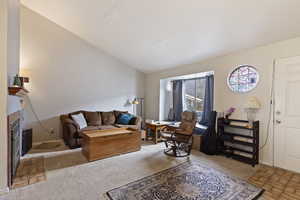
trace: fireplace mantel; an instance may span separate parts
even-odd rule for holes
[[[8,90],[9,95],[12,95],[22,97],[26,95],[29,91],[23,87],[9,87]]]

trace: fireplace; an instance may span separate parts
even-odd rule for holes
[[[16,112],[8,116],[8,144],[9,142],[8,149],[8,156],[9,160],[8,165],[8,174],[9,186],[11,186],[13,177],[15,177],[18,165],[19,165],[21,154],[21,125],[20,127],[21,121],[21,116],[20,112]]]

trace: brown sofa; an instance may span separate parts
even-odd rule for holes
[[[120,114],[123,113],[129,113],[126,111],[118,111],[104,112],[94,111],[96,112],[88,111],[84,111],[80,110],[82,111],[78,111],[63,115],[60,116],[61,121],[63,129],[63,138],[66,144],[67,145],[71,148],[77,148],[81,146],[81,138],[80,134],[82,131],[91,130],[96,130],[127,127],[133,128],[139,130],[141,126],[141,118],[136,116],[130,121],[129,125],[125,125],[117,124],[117,120]],[[80,129],[78,124],[72,119],[71,115],[78,114],[80,113],[81,113],[83,114],[86,120],[88,125],[86,128]]]

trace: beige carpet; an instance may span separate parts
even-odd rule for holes
[[[0,200],[30,200],[34,199],[43,200],[102,200],[106,199],[104,193],[108,191],[126,184],[140,179],[177,165],[188,160],[188,158],[175,158],[166,156],[163,152],[164,145],[160,144],[154,145],[150,143],[142,147],[141,151],[127,154],[106,159],[88,163],[82,155],[80,149],[60,151],[48,153],[41,153],[29,155],[26,157],[45,156],[45,165],[47,180],[45,181],[12,190],[9,194],[0,197]],[[197,151],[192,151],[190,158],[191,161],[198,161],[204,165],[220,170],[233,176],[236,176],[246,180],[255,172],[255,169],[248,165],[220,156],[207,156]]]

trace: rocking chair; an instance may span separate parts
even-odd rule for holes
[[[179,157],[184,157],[189,156],[192,148],[193,142],[193,131],[195,127],[197,119],[196,113],[187,111],[186,111],[181,114],[181,120],[182,118],[180,125],[178,126],[169,125],[166,127],[161,131],[161,135],[165,143],[166,148],[164,151],[165,154],[170,156]]]

